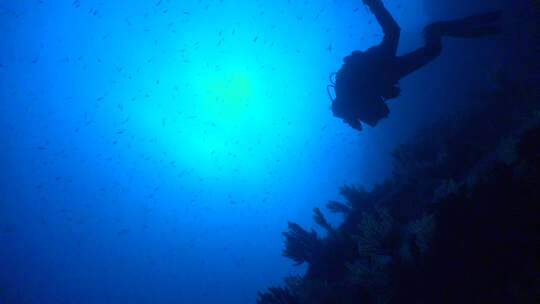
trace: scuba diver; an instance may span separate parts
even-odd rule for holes
[[[344,64],[338,72],[331,75],[332,84],[327,87],[329,95],[332,86],[335,91],[335,97],[332,101],[332,111],[334,116],[342,119],[353,128],[362,131],[362,122],[374,127],[382,119],[388,117],[389,111],[386,101],[398,97],[401,92],[398,83],[400,79],[426,65],[439,56],[442,50],[442,38],[446,36],[451,37],[473,38],[494,35],[500,33],[501,29],[499,23],[501,12],[491,12],[454,20],[433,23],[424,27],[425,45],[419,49],[403,56],[396,56],[401,31],[400,27],[385,7],[381,0],[363,0],[363,2],[375,16],[383,31],[384,35],[382,43],[365,51],[355,51],[344,59]],[[332,79],[335,74],[335,81]]]

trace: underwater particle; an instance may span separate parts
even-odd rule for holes
[[[87,12],[90,14],[94,16],[95,16],[100,12],[96,9],[92,8]]]

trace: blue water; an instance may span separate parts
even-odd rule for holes
[[[463,77],[448,59],[458,47],[450,43],[442,59],[402,81],[404,95],[390,105],[393,114],[378,127],[358,133],[332,117],[326,89],[329,74],[339,69],[343,57],[356,49],[365,49],[379,42],[383,33],[360,1],[332,0],[303,1],[193,0],[113,1],[79,0],[71,1],[0,0],[0,287],[0,303],[254,303],[257,291],[280,282],[283,276],[304,271],[281,256],[283,231],[290,219],[308,227],[312,226],[310,209],[338,196],[342,184],[371,185],[391,173],[390,152],[396,145],[410,138],[415,130],[447,111],[455,100],[455,90],[447,90],[438,70],[444,68],[444,77]],[[422,26],[429,20],[421,0],[387,0],[386,4],[404,28],[401,52],[420,46]]]

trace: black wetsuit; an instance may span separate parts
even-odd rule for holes
[[[498,33],[501,29],[494,23],[500,18],[500,13],[496,12],[478,15],[456,20],[432,23],[424,28],[425,40],[425,45],[417,50],[401,56],[397,56],[397,52],[401,30],[399,26],[380,0],[365,1],[383,29],[384,37],[380,44],[363,52],[357,50],[344,59],[345,63],[337,74],[335,87],[336,98],[333,102],[332,108],[334,115],[341,118],[355,129],[362,130],[361,121],[373,127],[382,119],[388,116],[389,110],[385,101],[400,96],[399,80],[429,63],[441,54],[443,36],[466,37],[479,37]]]

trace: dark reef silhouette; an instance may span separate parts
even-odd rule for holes
[[[298,264],[308,263],[306,274],[284,278],[284,284],[258,293],[257,304],[445,303],[540,303],[540,76],[537,51],[540,39],[540,18],[540,5],[531,2],[496,0],[505,9],[515,8],[516,21],[505,25],[511,35],[499,42],[492,54],[505,57],[501,70],[492,75],[495,82],[491,86],[471,87],[474,92],[460,102],[468,105],[419,131],[412,141],[397,147],[393,153],[393,175],[370,190],[345,184],[340,192],[345,202],[329,201],[326,206],[329,212],[343,214],[343,221],[336,227],[331,226],[320,209],[314,209],[314,222],[322,228],[324,236],[290,221],[286,232],[283,255]],[[436,12],[435,18],[443,17],[446,7],[454,13],[470,1],[425,0],[427,12]],[[490,4],[484,0],[475,2],[481,10]],[[510,51],[503,51],[507,45]]]
[[[475,108],[456,113],[420,132],[413,142],[399,147],[394,152],[394,172],[392,177],[368,191],[360,187],[342,186],[341,193],[346,202],[329,202],[326,206],[329,211],[342,214],[345,220],[337,227],[332,227],[318,208],[314,209],[314,221],[325,230],[325,237],[291,222],[286,233],[284,255],[298,264],[309,263],[305,275],[286,278],[284,286],[271,288],[259,294],[257,304],[416,303],[540,303],[540,108],[536,88],[525,82],[502,79],[495,90],[469,97],[481,100]]]

